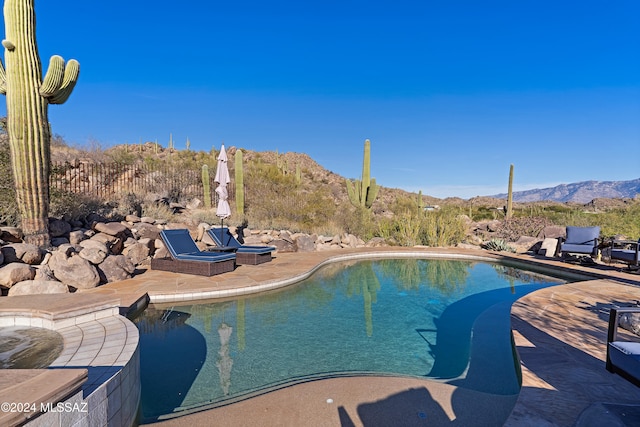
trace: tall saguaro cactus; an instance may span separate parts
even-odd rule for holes
[[[48,246],[50,241],[48,225],[49,197],[50,143],[51,137],[48,116],[48,104],[63,104],[70,95],[77,81],[79,73],[79,63],[71,59],[66,65],[62,57],[55,55],[51,57],[46,75],[42,78],[42,66],[36,44],[34,0],[4,0],[4,13],[6,38],[1,42],[5,49],[6,69],[0,60],[0,93],[6,94],[7,108],[7,130],[9,135],[12,165],[22,229],[25,236],[25,241],[41,246]]]
[[[511,163],[510,167],[508,187],[508,192],[506,212],[506,214],[505,212],[506,218],[511,218],[513,214],[513,207],[512,209],[513,201],[513,179],[514,165],[512,164]]]
[[[361,180],[356,180],[353,182],[347,178],[346,182],[348,195],[351,202],[354,206],[370,209],[377,196],[379,189],[374,178],[370,178],[370,139],[365,140],[363,166]]]

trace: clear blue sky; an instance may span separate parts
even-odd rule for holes
[[[194,150],[208,150],[221,144],[258,151],[305,152],[327,169],[346,177],[360,177],[364,139],[372,140],[372,174],[380,184],[440,197],[457,196],[464,198],[506,192],[509,164],[515,164],[515,191],[587,180],[626,180],[640,177],[640,0],[587,1],[511,0],[332,1],[250,0],[244,2],[119,0],[104,1],[36,0],[38,42],[44,69],[53,53],[81,61],[80,81],[66,104],[48,108],[53,130],[75,146],[98,144],[104,148],[117,144],[156,140],[166,147],[171,133],[177,148],[184,148],[188,137]],[[4,101],[0,114],[7,114]]]

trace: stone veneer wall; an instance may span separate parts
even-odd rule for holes
[[[130,427],[136,425],[141,393],[139,351],[137,348],[129,363],[117,372],[106,382],[99,386],[87,396],[82,397],[86,391],[82,390],[65,400],[63,404],[79,407],[86,406],[87,412],[72,411],[50,412],[44,413],[24,425],[30,427],[47,427],[54,426],[77,427],[97,427],[101,426],[124,427]]]

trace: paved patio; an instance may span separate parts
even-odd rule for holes
[[[540,290],[517,301],[512,308],[512,326],[523,373],[523,385],[519,396],[495,396],[463,389],[437,382],[418,379],[379,377],[334,378],[300,384],[225,406],[155,423],[161,426],[213,425],[228,426],[366,426],[427,425],[492,426],[504,424],[508,426],[624,426],[640,425],[640,389],[604,369],[608,308],[613,304],[626,304],[640,300],[640,276],[604,265],[592,267],[568,265],[553,259],[456,249],[404,248],[384,248],[308,253],[277,254],[272,262],[257,266],[241,265],[233,272],[211,277],[203,277],[157,271],[147,271],[131,279],[106,285],[81,294],[119,301],[122,313],[142,308],[149,301],[158,303],[229,297],[288,285],[307,277],[319,267],[335,258],[408,257],[441,257],[486,260],[507,258],[539,268],[553,268],[580,275],[582,281]]]

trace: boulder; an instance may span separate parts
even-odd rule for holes
[[[51,269],[48,265],[40,265],[36,270],[35,277],[33,278],[34,280],[43,281],[57,281]]]
[[[535,237],[527,236],[520,236],[517,241],[509,244],[509,246],[513,247],[517,253],[524,253],[533,250],[536,252],[539,250],[540,244],[540,239]]]
[[[199,208],[203,203],[200,199],[196,198],[194,198],[186,204],[186,208],[190,210],[195,210]]]
[[[134,265],[139,265],[148,258],[150,254],[150,250],[149,245],[144,243],[136,242],[135,244],[125,247],[122,253],[122,255],[126,256]]]
[[[68,287],[62,283],[57,281],[37,280],[28,280],[17,283],[9,290],[8,295],[10,296],[23,295],[46,294],[68,293],[69,291]]]
[[[100,283],[100,278],[96,269],[89,261],[77,255],[67,256],[64,252],[56,251],[52,256],[49,262],[49,265],[56,279],[69,286],[79,289],[88,289],[96,287]]]
[[[44,255],[44,252],[36,245],[25,243],[11,243],[13,244],[6,245],[1,248],[5,263],[20,262],[32,265],[41,263]]]
[[[121,238],[105,233],[100,232],[96,234],[87,240],[94,240],[103,243],[107,246],[108,250],[111,254],[120,254],[124,247],[124,242]]]
[[[379,237],[375,237],[373,238],[367,242],[365,244],[366,247],[381,247],[388,246],[384,238]]]
[[[201,242],[207,245],[208,246],[216,246],[216,244],[214,240],[210,237],[208,233],[205,233],[202,237]]]
[[[316,249],[318,252],[330,250],[334,249],[334,248],[338,246],[333,245],[330,243],[321,243],[321,242],[316,244]]]
[[[95,249],[100,250],[103,252],[108,253],[109,248],[108,244],[98,239],[87,239],[82,241],[77,245],[84,249],[88,249],[91,248]]]
[[[142,238],[149,238],[154,239],[158,238],[160,231],[157,226],[144,222],[139,222],[132,227],[131,231],[134,237],[139,239]]]
[[[36,272],[34,268],[27,264],[21,263],[12,263],[0,268],[0,286],[7,288],[10,288],[17,283],[22,281],[34,279]]]
[[[270,235],[268,234],[263,234],[259,236],[260,242],[260,243],[265,244],[270,244],[271,241],[275,239]]]
[[[94,247],[86,247],[81,250],[78,254],[79,256],[88,261],[94,265],[98,265],[104,261],[108,254],[108,252]]]
[[[61,245],[68,244],[70,243],[69,239],[65,237],[55,237],[50,240],[52,246],[57,247]]]
[[[358,238],[354,235],[350,234],[344,234],[341,239],[341,243],[343,247],[355,248],[359,246],[360,242]]]
[[[141,221],[141,218],[137,215],[133,214],[129,214],[125,216],[125,221],[127,221],[131,223],[137,223]]]
[[[0,240],[7,242],[16,243],[21,243],[24,236],[22,230],[16,227],[0,227]]]
[[[550,238],[555,239],[565,237],[566,233],[566,228],[561,226],[551,225],[553,226],[545,226],[538,235],[539,238],[544,239]]]
[[[51,237],[60,237],[68,235],[71,230],[71,225],[66,221],[59,219],[51,219],[49,222],[49,232]]]
[[[206,231],[211,227],[207,224],[205,223],[202,223],[198,224],[197,229],[196,241],[202,241],[205,234],[207,234]]]
[[[290,232],[285,230],[281,230],[279,234],[279,238],[282,240],[284,240],[290,243],[294,243]]]
[[[104,233],[111,236],[117,236],[125,232],[128,228],[124,225],[120,223],[116,222],[110,222],[106,223],[102,222],[97,222],[99,223],[94,224],[93,229],[101,233]]]
[[[101,282],[103,283],[107,283],[124,280],[132,277],[132,276],[135,271],[135,266],[128,257],[121,255],[110,255],[97,267]]]
[[[296,252],[296,246],[292,241],[281,239],[274,239],[274,240],[270,242],[271,246],[275,246],[278,252],[282,253],[287,252]]]
[[[490,232],[495,232],[499,230],[501,226],[501,221],[499,220],[493,220],[486,223],[486,230]]]
[[[298,251],[299,252],[311,252],[315,251],[315,239],[308,235],[300,234],[302,235],[298,235],[295,241]]]

